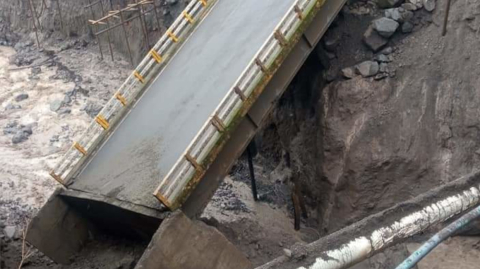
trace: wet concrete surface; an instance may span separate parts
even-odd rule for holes
[[[282,18],[295,0],[279,0],[220,0],[142,97],[110,138],[101,148],[93,159],[75,180],[69,188],[107,196],[153,208],[161,208],[161,204],[152,194],[162,179],[168,172],[212,113]]]

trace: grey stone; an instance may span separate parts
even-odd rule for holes
[[[402,33],[411,33],[413,31],[414,25],[411,23],[407,21],[403,23],[401,29]]]
[[[17,144],[23,142],[27,140],[29,136],[28,134],[23,132],[20,129],[12,138],[12,142],[13,144]]]
[[[15,97],[15,101],[20,102],[29,98],[29,95],[26,93],[22,93],[20,94]]]
[[[406,10],[409,11],[413,11],[417,10],[417,6],[415,4],[409,3],[405,3],[401,5],[403,6],[402,7]]]
[[[63,99],[64,104],[68,104],[72,102],[70,101],[72,101],[70,96],[67,94],[64,96],[64,101]]]
[[[31,74],[33,75],[37,75],[41,73],[41,67],[33,67],[31,70]]]
[[[55,135],[51,137],[50,140],[51,143],[58,142],[59,140],[59,135]]]
[[[379,72],[380,72],[384,73],[388,71],[388,64],[386,63],[380,63],[379,68]]]
[[[355,75],[355,69],[352,67],[349,67],[345,68],[341,70],[342,76],[348,79],[352,79],[351,78],[355,77],[356,73]]]
[[[379,7],[384,8],[391,8],[399,5],[405,0],[377,0],[377,3]]]
[[[379,65],[377,62],[373,61],[366,61],[357,65],[356,68],[357,72],[364,77],[368,77],[373,76],[377,74],[379,70]]]
[[[93,118],[98,115],[102,108],[102,106],[96,103],[90,102],[88,102],[82,110],[83,110],[92,118]]]
[[[169,5],[174,5],[178,3],[178,0],[166,0],[165,3]]]
[[[373,78],[376,80],[381,80],[388,77],[388,74],[386,73],[379,73]]]
[[[8,124],[4,127],[3,131],[5,135],[10,134],[16,133],[18,129],[18,127],[17,129],[18,123],[15,121],[11,122],[7,123]]]
[[[430,12],[431,12],[435,9],[436,5],[436,4],[435,0],[423,0],[423,5],[425,9],[426,10]]]
[[[402,21],[403,18],[401,12],[400,13],[399,8],[389,8],[391,9],[386,9],[384,13],[385,15],[385,17],[392,19],[396,21]]]
[[[385,46],[388,42],[388,40],[381,36],[375,31],[374,31],[372,26],[370,26],[365,33],[364,36],[363,40],[367,47],[371,49],[372,51],[376,52],[378,51]]]
[[[64,101],[62,100],[55,100],[50,103],[50,110],[54,112],[56,112],[64,105]]]
[[[336,48],[340,42],[341,38],[341,36],[340,34],[335,32],[335,33],[330,32],[323,38],[323,42],[326,50],[331,51],[329,52],[334,52]]]
[[[380,54],[376,56],[375,55],[374,59],[379,62],[382,63],[386,63],[392,61],[387,56],[383,54]]]
[[[17,235],[17,230],[15,226],[6,226],[4,229],[4,233],[7,238],[11,239],[15,239],[15,238]]]
[[[284,248],[283,251],[285,256],[289,258],[293,257],[292,256],[292,251],[288,249]]]
[[[399,23],[394,20],[387,18],[384,17],[373,21],[373,28],[382,36],[388,38],[392,36],[398,28],[399,27]]]
[[[382,54],[387,55],[391,54],[393,52],[393,48],[392,47],[388,47],[384,49],[381,51]]]
[[[334,68],[329,68],[325,74],[325,78],[327,82],[331,82],[335,80],[337,78],[338,74],[338,70]]]
[[[56,112],[61,115],[62,114],[69,114],[71,113],[71,109],[69,108],[67,108],[65,107],[60,109]]]
[[[28,135],[28,136],[33,134],[32,126],[31,125],[27,125],[25,126],[21,126],[21,127],[20,131]]]
[[[12,110],[19,109],[23,108],[21,106],[17,104],[13,104],[9,103],[5,108],[5,110]]]

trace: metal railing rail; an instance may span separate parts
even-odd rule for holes
[[[187,6],[182,13],[173,23],[170,27],[154,46],[133,72],[126,80],[91,123],[78,141],[74,142],[72,146],[61,159],[55,167],[51,170],[50,175],[61,184],[66,186],[73,177],[79,172],[81,167],[95,151],[98,145],[107,138],[114,128],[148,86],[156,78],[196,26],[207,13],[217,0],[192,0]]]
[[[175,209],[187,198],[191,191],[198,183],[215,156],[219,151],[229,135],[229,131],[238,123],[239,116],[243,117],[256,98],[272,75],[271,70],[276,69],[285,57],[284,53],[289,53],[300,28],[307,18],[311,19],[314,10],[318,11],[326,0],[297,0],[292,6],[252,60],[198,133],[167,175],[161,181],[154,194],[162,203],[170,209]],[[259,93],[258,88],[262,88]]]

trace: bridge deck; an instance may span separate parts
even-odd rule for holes
[[[152,208],[163,208],[160,202],[151,194],[185,150],[229,90],[286,13],[296,0],[220,0],[214,7],[160,74],[115,131],[102,146],[81,173],[72,182],[68,188],[99,194]]]

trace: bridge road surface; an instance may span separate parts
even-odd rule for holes
[[[154,209],[160,209],[164,207],[152,194],[163,178],[167,174],[232,86],[292,5],[296,0],[218,0],[214,7],[151,85],[111,136],[103,145],[85,168],[73,181],[69,187],[71,189],[98,194]]]

